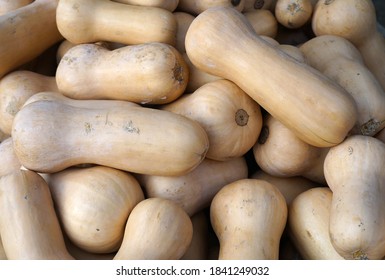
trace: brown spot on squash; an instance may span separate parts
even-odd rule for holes
[[[243,109],[238,109],[236,113],[235,114],[235,120],[238,126],[243,126],[247,125],[249,117],[249,116],[245,110]]]

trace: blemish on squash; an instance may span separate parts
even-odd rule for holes
[[[140,133],[140,129],[134,126],[133,122],[130,119],[130,121],[124,124],[123,127],[124,130],[130,133],[134,133],[138,134]]]
[[[95,228],[97,229],[95,230],[99,232],[101,230],[99,228]]]
[[[260,133],[258,140],[259,145],[260,144],[264,144],[267,140],[269,136],[269,128],[267,126],[263,126]]]
[[[351,155],[353,154],[353,149],[350,145],[348,148],[348,152],[350,156]]]
[[[92,125],[90,124],[92,123],[86,122],[85,121],[84,126],[86,134],[89,134],[93,129]]]
[[[312,234],[307,230],[306,229],[306,233],[309,238],[312,238]]]
[[[335,1],[333,0],[325,0],[324,3],[324,5],[328,5],[332,3],[333,2]]]
[[[368,256],[366,255],[368,254],[366,254],[360,250],[357,251],[352,254],[353,259],[356,260],[369,260]]]
[[[264,6],[265,2],[264,0],[256,0],[254,3],[254,8],[256,9],[260,9]]]
[[[176,61],[173,70],[172,68],[173,74],[174,79],[180,83],[182,83],[184,79],[183,76],[183,67]]]
[[[235,120],[238,126],[243,126],[247,125],[249,117],[249,116],[245,110],[243,109],[238,109],[236,113],[235,114]]]
[[[370,119],[369,121],[362,125],[361,124],[360,130],[362,135],[368,136],[372,136],[377,133],[379,128],[381,127],[384,122],[385,121],[377,121],[373,119]]]
[[[13,116],[15,116],[19,109],[17,108],[19,108],[18,104],[18,100],[14,97],[12,97],[12,100],[7,104],[6,111],[7,113]]]
[[[289,14],[294,15],[299,12],[304,11],[302,7],[297,3],[291,3],[287,6],[287,10],[291,13]]]

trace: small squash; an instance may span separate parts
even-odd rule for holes
[[[259,167],[266,172],[274,176],[283,177],[302,176],[314,181],[322,184],[326,183],[324,176],[323,163],[329,148],[321,148],[310,145],[300,139],[289,129],[271,115],[267,114],[264,119],[264,122],[261,134],[257,142],[253,148],[254,157]]]
[[[330,223],[329,230],[332,243],[338,253],[343,257],[347,259],[382,259],[385,255],[385,182],[384,178],[385,158],[385,144],[372,136],[354,135],[347,138],[344,142],[337,146],[330,149],[325,159],[324,167],[326,180],[333,194],[330,211]]]
[[[184,210],[177,204],[167,199],[159,198],[147,198],[136,205],[132,211],[127,221],[125,229],[123,241],[113,260],[176,260],[181,258],[187,251],[191,243],[193,232],[193,226],[190,218]]]
[[[126,46],[111,51],[102,46],[95,44],[81,44],[73,47],[66,52],[60,61],[56,73],[56,80],[59,90],[68,97],[76,99],[111,99],[124,100],[144,104],[162,104],[171,102],[180,96],[184,91],[188,82],[188,67],[180,53],[173,47],[167,44],[155,42],[150,43]]]
[[[262,127],[262,114],[259,104],[257,103],[234,83],[225,79],[221,79],[204,85],[191,94],[186,94],[176,100],[161,107],[164,110],[183,115],[199,123],[205,130],[208,136],[210,145],[206,155],[208,158],[221,161],[243,156],[251,149],[257,140]]]
[[[62,37],[58,30],[56,23],[56,10],[59,0],[35,0],[30,4],[7,13],[0,17],[0,36],[1,40],[0,49],[0,78],[19,67],[37,57],[47,49],[62,39]]]
[[[358,49],[349,41],[340,36],[332,35],[320,35],[309,40],[301,45],[300,49],[306,58],[307,63],[320,71],[330,78],[334,80],[344,88],[351,94],[357,104],[358,112],[357,122],[350,133],[356,134],[360,134],[373,136],[378,132],[385,127],[385,92],[376,78],[366,65]]]
[[[353,0],[319,0],[315,8],[312,19],[312,28],[316,36],[325,35],[335,35],[340,36],[350,41],[358,48],[361,53],[365,63],[370,70],[374,75],[385,91],[385,38],[377,28],[377,24],[375,7],[373,1]]]
[[[192,171],[182,176],[163,176],[137,175],[138,179],[146,194],[146,197],[160,197],[171,200],[177,203],[191,216],[209,206],[216,193],[225,185],[234,181],[247,178],[248,170],[246,160],[242,157],[223,161],[217,161],[206,158]]]
[[[198,68],[211,74],[231,80],[255,100],[259,105],[294,132],[300,139],[312,145],[320,147],[327,147],[334,146],[342,142],[355,123],[357,116],[357,109],[354,100],[341,86],[307,64],[301,63],[277,48],[266,42],[257,35],[245,17],[239,12],[232,8],[222,7],[215,7],[207,10],[198,15],[192,23],[186,35],[186,51],[192,63]],[[230,50],[232,55],[224,55]]]
[[[30,71],[22,70],[14,71],[3,77],[0,81],[0,129],[10,135],[12,130],[12,125],[14,117],[27,100],[28,98],[37,93],[44,91],[59,91],[56,82],[55,77],[44,75]]]
[[[75,44],[87,43],[91,43],[99,41],[108,41],[126,44],[128,45],[152,42],[160,42],[175,45],[177,23],[173,13],[165,9],[156,7],[132,5],[119,3],[108,0],[84,0],[80,1],[74,0],[60,0],[57,9],[56,15],[57,27],[64,38]]]
[[[40,98],[36,95],[30,97],[36,101],[27,102],[14,119],[12,134],[15,152],[23,166],[29,169],[49,173],[60,171],[70,166],[87,163],[103,165],[132,172],[156,175],[179,175],[187,173],[196,167],[204,158],[209,145],[207,135],[203,128],[196,122],[180,115],[162,110],[142,107],[136,104],[125,101],[107,100],[72,100],[56,93],[40,93]]]
[[[327,187],[316,187],[308,190],[298,195],[293,201],[289,208],[288,221],[289,235],[303,259],[312,260],[341,260],[345,258],[340,256],[332,245],[329,234],[329,223],[330,211],[332,200],[332,191]]]
[[[210,208],[210,218],[213,229],[220,243],[219,259],[224,260],[256,259],[265,260],[271,260],[278,259],[279,255],[279,243],[285,227],[287,218],[287,206],[284,197],[276,187],[266,181],[255,179],[241,179],[225,186],[217,193],[212,202]]]
[[[23,259],[28,260],[69,260],[74,258],[67,251],[58,219],[56,215],[48,184],[45,181],[40,175],[32,171],[26,170],[17,170],[0,178],[0,235],[7,258],[11,260]]]
[[[49,185],[56,208],[57,214],[62,225],[64,231],[73,244],[88,252],[95,253],[111,253],[117,251],[123,238],[125,223],[131,211],[135,205],[144,199],[144,194],[137,180],[130,174],[126,172],[105,166],[93,166],[91,167],[71,168],[55,173],[49,175],[48,180]]]
[[[287,28],[291,28],[293,29],[300,28],[307,23],[308,23],[311,18],[313,10],[313,6],[312,5],[311,0],[277,0],[275,7],[275,16],[278,22]]]
[[[278,27],[278,23],[276,18],[272,12],[270,10],[266,9],[257,9],[250,11],[242,13],[244,14],[244,15],[253,27],[253,28],[258,35],[263,35],[274,38],[276,36]]]

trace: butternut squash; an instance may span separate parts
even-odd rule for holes
[[[65,53],[57,68],[56,75],[56,80],[59,90],[68,97],[76,99],[113,99],[124,100],[144,104],[162,104],[171,102],[180,96],[184,91],[188,82],[188,68],[181,54],[173,47],[167,44],[156,42],[127,46],[111,51],[101,46],[94,44],[81,44],[73,47]]]
[[[303,192],[315,187],[319,187],[323,186],[302,176],[282,177],[274,176],[260,169],[251,174],[250,179],[257,179],[266,181],[272,184],[277,187],[284,197],[287,205],[289,206],[296,197]]]
[[[205,158],[193,171],[181,176],[163,176],[141,175],[136,175],[147,196],[145,197],[160,197],[174,201],[182,207],[190,217],[209,206],[216,193],[225,185],[234,181],[247,178],[248,174],[248,170],[246,160],[242,157],[223,161],[216,161]]]
[[[276,0],[244,0],[244,7],[243,11],[246,12],[257,10],[271,10],[273,9],[273,5],[275,5]]]
[[[365,63],[369,69],[374,75],[385,90],[385,37],[378,31],[377,26],[376,12],[372,1],[352,0],[320,0],[317,4],[312,19],[312,27],[314,32],[317,36],[324,35],[335,35],[343,37],[353,43],[361,53]]]
[[[63,230],[74,245],[88,252],[95,253],[111,253],[117,251],[123,239],[125,223],[130,213],[134,206],[144,199],[144,194],[137,180],[130,174],[126,172],[105,166],[94,166],[86,168],[71,168],[49,175],[49,185],[56,208],[57,213],[62,225]]]
[[[71,242],[64,234],[65,244],[68,251],[74,258],[76,260],[112,260],[115,255],[116,252],[102,254],[104,253],[91,253],[84,250],[78,247]]]
[[[296,29],[301,27],[308,23],[311,18],[313,10],[313,6],[312,5],[311,0],[277,0],[275,7],[275,16],[278,22],[284,26],[288,28]]]
[[[305,56],[308,63],[338,83],[350,93],[356,102],[358,110],[358,118],[356,123],[351,132],[354,134],[360,134],[373,136],[383,128],[385,127],[385,112],[383,109],[385,106],[385,92],[375,77],[365,64],[361,55],[357,48],[347,40],[340,36],[332,35],[322,35],[315,37],[301,45],[300,49]]]
[[[276,36],[278,27],[278,23],[276,18],[273,13],[269,10],[265,9],[258,9],[242,13],[244,14],[244,15],[250,23],[255,31],[258,35],[263,35],[274,38]]]
[[[379,140],[373,137],[360,135],[354,135],[349,137],[342,143],[335,147],[331,148],[325,159],[324,169],[327,182],[333,194],[330,211],[330,223],[329,230],[332,243],[338,253],[343,257],[347,259],[382,259],[385,255],[385,206],[384,202],[385,196],[385,181],[383,178],[385,163],[385,144]]]
[[[31,3],[34,0],[2,0],[4,1],[0,1],[0,15],[3,15],[18,8],[22,7]]]
[[[196,167],[204,158],[209,145],[207,135],[203,128],[196,122],[180,115],[162,110],[142,107],[126,101],[104,100],[72,100],[54,93],[45,93],[46,98],[36,99],[32,102],[26,104],[15,117],[13,125],[12,136],[16,154],[23,166],[29,169],[48,173],[57,172],[74,165],[88,163],[103,165],[132,172],[156,175],[179,175],[187,173]]]
[[[132,211],[127,221],[123,241],[113,260],[175,260],[179,259],[184,255],[191,243],[193,232],[193,226],[190,218],[184,210],[176,203],[166,199],[160,198],[148,198],[137,204]]]
[[[210,222],[204,211],[200,211],[191,217],[192,224],[193,228],[193,234],[191,242],[189,247],[185,253],[181,258],[181,260],[207,260],[208,258],[209,240],[208,235],[209,237],[209,229],[210,231],[209,224]]]
[[[35,58],[51,46],[60,41],[62,37],[57,28],[55,14],[59,0],[35,0],[30,4],[12,11],[0,17],[0,37],[2,42],[0,46],[0,78],[19,67]]]
[[[253,152],[255,160],[259,167],[266,172],[274,176],[283,177],[302,176],[314,181],[322,184],[326,183],[324,176],[323,163],[329,148],[321,148],[310,145],[300,139],[289,129],[276,119],[270,115],[266,115],[264,119],[264,123],[261,134],[257,142],[253,148]]]
[[[219,240],[220,244],[219,259],[223,260],[256,259],[274,260],[279,258],[279,245],[280,239],[286,224],[287,216],[287,206],[284,197],[276,187],[266,181],[255,179],[242,179],[224,186],[215,196],[211,204],[210,211],[210,218],[213,229]]]
[[[217,7],[228,7],[233,8],[239,11],[243,11],[244,5],[245,0],[179,0],[178,9],[178,10],[186,12],[191,14],[195,16],[210,8]]]
[[[320,147],[327,147],[334,146],[342,142],[355,123],[357,116],[357,109],[353,98],[340,86],[315,69],[294,59],[280,50],[263,41],[254,31],[244,16],[233,8],[219,7],[209,9],[197,16],[190,26],[186,36],[186,51],[192,63],[197,67],[209,73],[231,80],[247,93],[268,112],[294,132],[302,140],[312,145]],[[232,51],[231,55],[225,55],[230,48]]]
[[[0,81],[0,129],[9,135],[11,134],[13,120],[16,114],[27,100],[30,97],[34,94],[44,91],[58,91],[58,89],[55,78],[51,76],[47,76],[30,71],[21,70],[19,71],[14,71],[3,77]]]
[[[12,138],[8,136],[8,138],[1,142],[0,145],[0,177],[13,172],[21,168],[22,166],[16,155],[14,151]]]
[[[181,54],[185,53],[185,36],[189,27],[191,23],[194,19],[195,17],[192,15],[188,13],[184,12],[175,12],[173,13],[175,17],[177,22],[176,43],[176,48]]]
[[[329,225],[330,209],[332,201],[332,191],[327,187],[316,187],[308,190],[298,195],[293,201],[289,208],[288,219],[289,232],[290,236],[303,259],[312,260],[341,260],[343,259],[336,251],[331,242],[329,234]]]
[[[58,219],[55,212],[53,203],[48,185],[41,176],[32,171],[24,170],[17,170],[0,178],[0,235],[7,258],[11,260],[23,259],[28,260],[69,260],[74,258],[67,251]]]
[[[186,94],[174,101],[161,107],[164,110],[183,115],[199,123],[205,130],[208,136],[210,145],[206,155],[208,158],[221,161],[243,156],[251,149],[257,140],[261,130],[262,124],[262,113],[259,105],[235,84],[230,81],[222,79],[204,85],[191,94]]]
[[[80,2],[76,0],[60,0],[57,9],[56,16],[58,29],[64,38],[75,44],[88,43],[93,43],[99,41],[108,41],[122,43],[127,45],[154,42],[160,42],[175,45],[175,40],[177,25],[176,20],[172,12],[162,8],[146,6],[141,6],[118,3],[108,0],[84,0]]]
[[[157,7],[165,9],[171,11],[171,12],[175,10],[178,5],[179,1],[180,0],[112,0],[112,1],[126,4],[144,6]]]

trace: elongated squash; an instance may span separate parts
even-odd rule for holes
[[[197,67],[209,73],[231,80],[241,88],[262,106],[267,111],[290,129],[302,140],[314,146],[325,147],[334,146],[342,142],[355,123],[357,116],[357,109],[354,100],[341,86],[310,66],[300,62],[264,41],[256,34],[244,16],[233,8],[218,7],[209,9],[198,15],[192,23],[186,35],[186,51],[192,63]]]
[[[77,164],[90,163],[103,165],[138,173],[158,175],[180,175],[188,172],[195,168],[204,158],[209,145],[207,135],[203,128],[196,122],[180,115],[157,109],[145,108],[129,102],[110,100],[94,100],[90,103],[86,100],[74,100],[64,97],[56,98],[55,94],[48,94],[50,99],[38,99],[25,105],[15,117],[12,134],[15,152],[22,164],[29,169],[47,173],[56,172]]]

